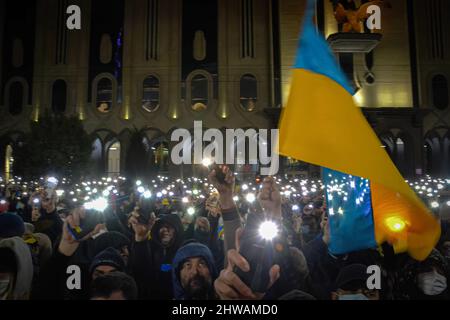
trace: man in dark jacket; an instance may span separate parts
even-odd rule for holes
[[[173,298],[171,272],[173,259],[176,253],[183,241],[183,229],[181,221],[178,215],[174,214],[160,215],[160,217],[152,227],[151,223],[143,225],[135,216],[131,217],[129,221],[135,233],[135,240],[132,245],[130,260],[130,265],[131,271],[138,285],[140,299],[156,299],[165,300]]]
[[[357,264],[374,265],[379,264],[380,256],[376,249],[367,249],[336,256],[331,254],[327,248],[331,240],[328,220],[327,216],[323,215],[321,225],[322,233],[305,245],[303,251],[305,257],[310,271],[310,277],[312,285],[311,292],[318,300],[330,300],[332,292],[336,289],[336,280],[342,268],[352,264]]]
[[[178,250],[174,259],[172,267],[172,278],[174,298],[178,300],[199,300],[215,299],[215,294],[213,284],[218,274],[212,254],[208,247],[200,243],[192,242],[185,245]]]
[[[46,234],[50,239],[54,247],[61,234],[63,222],[57,213],[56,206],[56,193],[48,194],[44,191],[37,197],[31,197],[32,213],[31,212],[32,221],[35,227],[35,232],[40,233]],[[42,206],[37,205],[39,202]],[[32,202],[36,200],[39,201]]]
[[[42,269],[39,278],[38,282],[34,288],[32,295],[34,299],[47,299],[56,300],[68,298],[72,300],[85,299],[89,299],[89,285],[95,277],[114,271],[124,271],[125,267],[125,263],[119,251],[110,247],[96,255],[92,261],[80,263],[74,263],[74,255],[79,248],[81,242],[74,239],[68,228],[69,224],[73,229],[80,225],[84,210],[83,208],[76,208],[67,217],[63,225],[61,239],[48,262]],[[81,285],[80,289],[67,290],[67,282],[69,275],[66,268],[70,265],[75,265],[79,267],[81,277],[79,281]],[[93,230],[90,235],[95,235]]]
[[[92,241],[91,256],[94,257],[101,252],[109,247],[111,247],[119,251],[126,265],[128,264],[129,254],[129,250],[130,242],[128,238],[124,235],[119,232],[115,231],[109,231],[100,235]]]

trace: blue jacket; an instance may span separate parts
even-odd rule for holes
[[[215,265],[213,256],[209,248],[202,244],[196,242],[192,242],[185,245],[178,250],[174,258],[172,266],[172,280],[174,296],[175,300],[184,300],[188,298],[181,285],[180,280],[180,268],[182,264],[186,259],[196,257],[202,257],[207,262],[213,283],[219,274]]]

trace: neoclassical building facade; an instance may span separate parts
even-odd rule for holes
[[[29,127],[31,121],[37,121],[46,112],[75,116],[82,120],[86,131],[94,137],[92,164],[98,174],[118,174],[134,163],[128,157],[133,154],[131,140],[137,129],[141,135],[149,172],[164,172],[176,175],[192,174],[193,166],[176,166],[170,162],[171,134],[177,128],[192,129],[195,120],[202,120],[204,128],[244,128],[265,129],[276,128],[280,112],[289,95],[290,73],[297,48],[297,42],[306,0],[126,0],[2,0],[0,5],[0,162],[2,175],[11,175],[15,147]],[[401,172],[407,177],[424,174],[450,176],[450,119],[449,96],[450,60],[450,2],[441,0],[396,0],[382,10],[382,30],[367,31],[361,38],[373,41],[373,50],[350,49],[342,50],[341,42],[332,39],[342,28],[333,15],[337,0],[317,0],[316,27],[330,42],[342,67],[357,91],[355,99]],[[290,159],[282,159],[282,173],[317,174],[317,170]],[[66,25],[69,5],[77,5],[81,10],[81,29],[69,30]],[[348,10],[354,9],[367,1],[342,2]],[[257,170],[257,166],[244,166],[238,169],[250,175]],[[373,33],[381,34],[381,39],[373,40]],[[345,39],[353,47],[358,41]],[[298,119],[299,126],[308,119]]]

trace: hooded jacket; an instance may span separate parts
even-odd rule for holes
[[[93,242],[91,250],[91,256],[94,257],[101,252],[106,249],[110,247],[114,248],[119,251],[122,247],[130,245],[130,241],[126,236],[119,232],[115,231],[109,231],[102,234],[96,238]]]
[[[185,245],[178,250],[173,261],[172,268],[172,280],[174,296],[175,300],[184,300],[189,299],[181,285],[180,278],[180,269],[184,261],[190,258],[197,257],[201,257],[207,262],[209,271],[212,279],[213,284],[216,278],[217,278],[218,272],[215,265],[213,256],[209,248],[204,245],[199,243],[193,242]]]
[[[173,259],[178,249],[181,245],[183,241],[183,229],[181,221],[178,215],[174,214],[162,215],[156,222],[151,231],[151,239],[146,241],[137,242],[133,242],[130,258],[130,263],[131,271],[138,285],[140,299],[156,299],[165,300],[173,298],[171,272]],[[175,229],[174,238],[171,245],[164,247],[159,240],[159,232],[161,228],[165,223],[169,224]]]
[[[57,241],[61,235],[62,231],[63,222],[55,210],[53,212],[49,213],[43,209],[41,209],[41,215],[39,219],[34,223],[35,228],[35,232],[45,234],[49,237],[52,242],[53,247],[56,245]]]
[[[11,238],[7,238],[0,240],[0,249],[7,248],[13,252],[16,259],[16,265],[17,267],[13,286],[8,294],[8,300],[25,300],[29,299],[30,294],[31,290],[31,286],[33,277],[33,267],[31,254],[29,249],[27,245],[21,238],[17,237],[13,237]]]

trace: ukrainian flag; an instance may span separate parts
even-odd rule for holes
[[[315,0],[309,0],[298,46],[298,52],[293,70],[289,100],[282,114],[279,127],[280,131],[279,154],[331,169],[326,174],[344,173],[350,177],[366,179],[371,184],[366,189],[363,197],[346,197],[349,202],[360,200],[369,205],[369,211],[356,208],[347,211],[344,204],[334,212],[329,212],[330,218],[336,217],[335,224],[331,223],[331,233],[336,252],[352,251],[356,242],[359,249],[387,242],[393,246],[396,252],[407,252],[416,260],[424,260],[438,241],[440,234],[440,225],[438,221],[410,188],[389,157],[378,138],[353,100],[353,91],[324,38],[317,32],[313,22]],[[339,182],[342,177],[333,179]]]

